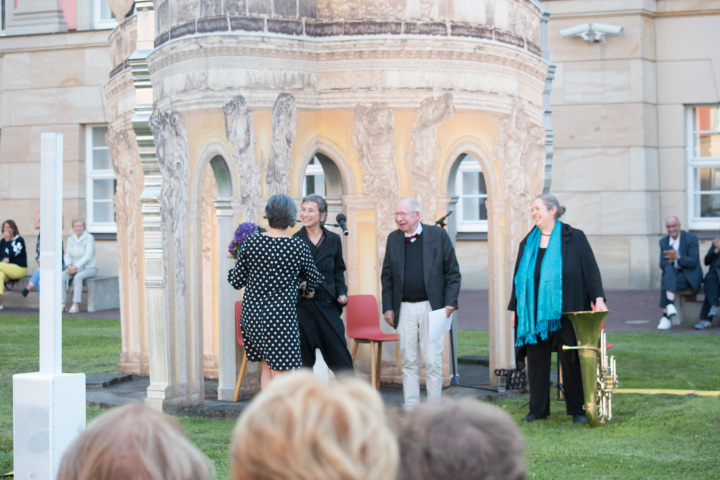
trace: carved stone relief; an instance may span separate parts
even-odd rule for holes
[[[527,101],[515,97],[513,103],[511,115],[499,120],[497,144],[500,148],[494,149],[497,161],[500,166],[501,180],[506,203],[509,207],[509,225],[510,251],[515,253],[527,227],[524,222],[528,216],[522,212],[529,212],[530,205],[537,191],[536,185],[533,185],[533,176],[537,173],[539,165],[545,157],[544,128],[536,125],[530,125],[527,111]]]
[[[272,112],[272,144],[268,161],[266,179],[269,195],[280,194],[286,194],[290,193],[291,183],[289,177],[289,173],[292,167],[292,157],[291,150],[294,137],[297,113],[294,96],[286,93],[280,93],[277,98]]]
[[[137,149],[137,143],[134,131],[129,129],[121,131],[109,126],[106,141],[110,151],[110,155],[117,182],[116,192],[113,199],[115,208],[116,220],[123,242],[130,246],[130,252],[137,244],[137,232],[135,227],[139,224],[140,206],[140,198],[143,188],[143,174]],[[138,252],[134,255],[128,255],[129,258],[123,258],[123,249],[118,247],[118,265],[130,265],[130,279],[139,279],[138,261],[142,256],[142,252]]]
[[[225,120],[225,131],[227,140],[232,144],[235,150],[234,155],[234,161],[240,173],[240,193],[242,209],[243,221],[248,222],[258,223],[257,212],[259,203],[262,197],[261,178],[261,167],[257,163],[254,156],[255,148],[255,138],[252,124],[253,120],[252,112],[248,110],[245,99],[239,94],[222,107]]]
[[[376,207],[376,229],[378,260],[376,265],[382,265],[387,235],[396,228],[394,221],[394,210],[399,190],[399,180],[395,162],[395,146],[394,113],[386,103],[376,103],[369,106],[357,106],[354,113],[355,129],[353,133],[353,143],[363,170],[363,194],[372,199]]]
[[[162,178],[162,184],[159,199],[161,215],[161,227],[163,239],[164,273],[165,280],[169,282],[168,267],[170,260],[175,264],[175,273],[176,291],[181,296],[185,296],[187,292],[185,276],[185,239],[186,235],[183,228],[189,204],[189,183],[190,175],[188,153],[188,141],[186,129],[181,115],[176,112],[161,113],[155,108],[148,122],[153,135],[157,153],[157,158]],[[174,255],[170,258],[171,242],[174,242]]]
[[[450,119],[454,114],[454,108],[452,94],[447,93],[439,97],[428,97],[421,102],[418,114],[418,118],[410,134],[411,148],[409,155],[409,162],[412,191],[419,203],[421,208],[423,223],[433,224],[435,220],[436,200],[438,193],[438,185],[436,171],[436,162],[438,154],[437,133],[439,125]]]

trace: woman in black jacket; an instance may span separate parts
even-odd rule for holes
[[[0,238],[0,310],[3,310],[2,301],[5,283],[9,280],[16,280],[24,277],[27,271],[27,253],[24,239],[19,234],[16,223],[13,220],[9,219],[3,223],[2,234],[2,238]]]
[[[347,303],[347,288],[344,277],[345,265],[342,255],[342,245],[340,236],[327,230],[323,225],[327,214],[327,203],[320,195],[309,195],[302,199],[300,217],[303,226],[295,235],[306,242],[312,254],[317,268],[323,277],[322,282],[317,287],[313,298],[301,298],[297,308],[300,331],[303,366],[312,368],[316,359],[315,350],[319,348],[326,363],[335,373],[340,370],[353,371],[352,359],[347,347],[344,324],[340,317],[343,308]]]
[[[573,346],[578,345],[572,322],[560,313],[592,310],[605,312],[604,294],[599,270],[590,246],[583,232],[557,220],[566,211],[551,194],[542,194],[532,202],[532,216],[535,226],[520,244],[513,280],[512,294],[508,309],[514,312],[513,325],[516,329],[516,347],[520,347],[517,360],[522,361],[524,350],[528,360],[528,378],[530,386],[530,412],[522,421],[529,422],[545,418],[550,414],[549,381],[553,340],[559,344]],[[577,351],[564,351],[558,347],[559,362],[561,362],[567,415],[572,415],[574,423],[587,423],[583,407],[583,394],[581,374]]]

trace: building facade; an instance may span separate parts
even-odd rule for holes
[[[233,327],[227,311],[236,296],[223,281],[225,241],[239,220],[259,220],[264,197],[281,190],[298,199],[314,190],[330,198],[331,217],[344,210],[354,228],[345,245],[351,293],[378,293],[378,269],[386,233],[393,228],[389,214],[398,195],[418,195],[428,224],[452,210],[447,226],[456,243],[465,290],[489,290],[493,364],[500,367],[513,363],[505,307],[518,240],[529,228],[529,198],[547,188],[569,208],[565,221],[587,232],[608,289],[654,289],[659,285],[657,240],[663,234],[665,216],[675,214],[707,244],[720,228],[719,81],[720,60],[717,48],[720,1],[590,0],[387,1],[383,2],[296,1],[241,1],[225,8],[218,2],[130,2],[91,0],[4,1],[4,23],[0,44],[1,94],[0,141],[0,205],[6,217],[15,219],[30,246],[34,241],[32,224],[39,205],[39,137],[48,131],[64,133],[64,236],[70,234],[69,219],[81,215],[96,236],[100,274],[120,276],[123,336],[120,370],[148,374],[156,362],[155,393],[160,402],[195,402],[205,376],[219,376],[224,389],[234,381],[236,347],[223,332]],[[385,359],[385,379],[397,378],[393,351]],[[180,358],[188,360],[178,370],[167,369]],[[596,24],[623,28],[598,32]],[[153,337],[168,343],[152,346]]]

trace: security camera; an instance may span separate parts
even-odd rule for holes
[[[618,26],[596,23],[586,23],[571,27],[561,30],[560,35],[565,38],[579,37],[590,43],[594,43],[598,42],[604,44],[608,35],[612,36],[621,34],[623,28]]]
[[[591,25],[591,29],[596,32],[607,35],[618,35],[622,33],[623,29],[622,27],[618,26],[611,25],[598,23],[594,23]]]
[[[561,36],[564,38],[581,37],[587,40],[585,37],[589,34],[591,30],[591,26],[588,22],[584,24],[579,25],[572,27],[566,28],[560,31]]]

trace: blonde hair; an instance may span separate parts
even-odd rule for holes
[[[62,459],[57,480],[161,480],[207,480],[214,477],[215,472],[210,460],[188,440],[178,422],[170,416],[155,410],[140,401],[119,407],[104,413],[90,423],[88,427],[68,448]]]
[[[80,222],[83,224],[83,229],[86,229],[86,225],[84,219],[80,217],[76,217],[71,219],[71,227],[74,227],[75,223]]]
[[[377,392],[366,383],[356,379],[345,379],[330,386],[325,385],[308,371],[287,373],[272,381],[268,388],[259,394],[243,412],[234,430],[230,456],[230,479],[235,480],[258,480],[284,478],[300,480],[343,480],[394,479],[398,462],[398,449],[395,437],[388,425],[382,400]]]

